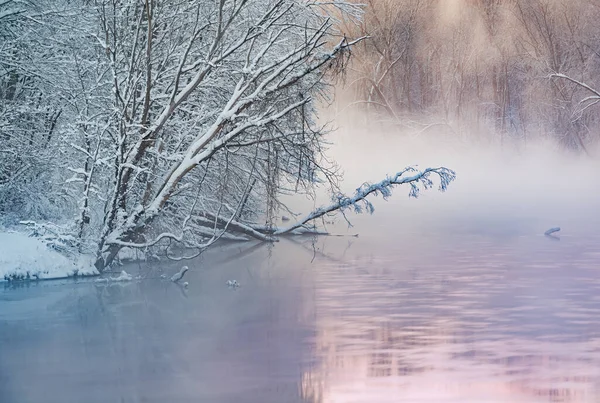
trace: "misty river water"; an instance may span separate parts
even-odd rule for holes
[[[600,289],[598,238],[582,231],[557,240],[505,223],[506,231],[476,231],[470,227],[434,234],[414,227],[407,235],[286,239],[273,247],[263,244],[222,246],[190,264],[187,290],[159,277],[162,272],[173,273],[178,266],[127,266],[128,272],[145,278],[128,283],[103,284],[90,280],[7,284],[0,291],[0,402],[314,402],[594,402],[600,394]],[[226,281],[236,279],[242,287],[228,289]]]
[[[519,164],[512,160],[495,165],[501,169],[476,164],[470,169],[448,160],[448,166],[459,166],[459,180],[446,195],[429,191],[421,200],[408,200],[400,189],[389,203],[378,202],[374,217],[351,216],[355,227],[348,229],[341,219],[331,230],[340,234],[360,233],[359,237],[288,238],[272,246],[258,243],[223,245],[188,263],[187,290],[159,276],[173,274],[183,263],[133,264],[123,268],[142,279],[123,283],[99,283],[92,279],[0,284],[0,403],[124,402],[309,403],[464,402],[596,402],[600,396],[600,234],[598,185],[592,170],[573,163],[558,164],[551,158]],[[366,164],[357,172],[349,171],[350,178],[380,175]],[[561,225],[560,240],[543,236],[544,230]],[[231,289],[226,281],[237,280],[242,287]]]

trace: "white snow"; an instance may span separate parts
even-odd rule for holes
[[[171,279],[172,282],[177,282],[182,279],[185,274],[189,269],[188,270],[188,266],[183,266],[180,271],[172,276]]]
[[[147,258],[146,253],[142,250],[128,247],[124,247],[119,251],[118,256],[118,261],[124,262],[145,261]]]
[[[93,257],[84,255],[71,259],[56,251],[48,248],[42,241],[17,232],[0,232],[0,281],[28,279],[50,279],[82,276],[97,275],[98,273],[93,264]]]
[[[125,271],[121,271],[120,275],[117,277],[111,277],[110,281],[111,280],[117,282],[133,281],[133,277]]]
[[[96,282],[99,283],[122,282],[129,282],[133,280],[133,276],[132,276],[125,271],[124,270],[116,277],[105,277],[96,279]],[[141,279],[139,276],[135,279]]]

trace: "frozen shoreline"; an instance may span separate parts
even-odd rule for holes
[[[0,232],[0,281],[55,279],[80,276],[91,276],[99,274],[93,263],[93,256],[81,255],[71,258],[49,248],[40,240],[18,232]]]

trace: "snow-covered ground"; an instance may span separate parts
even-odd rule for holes
[[[91,275],[99,274],[94,266],[92,257],[83,255],[71,259],[54,250],[48,248],[42,241],[17,232],[0,232],[0,281],[27,279],[49,279]]]

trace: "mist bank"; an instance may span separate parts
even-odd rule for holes
[[[426,134],[417,135],[396,129],[361,126],[354,121],[338,116],[335,122],[339,129],[330,134],[328,139],[331,144],[328,155],[335,160],[343,172],[342,191],[350,193],[365,181],[375,182],[412,164],[419,169],[442,166],[455,170],[458,177],[444,194],[434,191],[422,192],[417,200],[408,197],[408,189],[398,187],[387,201],[378,196],[371,200],[375,207],[374,215],[346,213],[353,226],[349,228],[342,216],[336,217],[332,230],[337,232],[365,236],[440,232],[447,234],[465,232],[504,235],[541,235],[550,227],[563,226],[562,236],[584,231],[593,231],[600,226],[600,219],[596,213],[600,200],[600,186],[596,178],[600,163],[596,158],[565,149],[553,139],[539,139],[527,141],[493,142],[470,141],[433,130]],[[327,194],[324,188],[315,201],[302,198],[294,205],[301,211],[325,203]],[[488,134],[482,133],[480,139]]]

